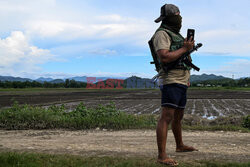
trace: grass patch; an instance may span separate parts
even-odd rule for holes
[[[136,115],[132,114],[128,114],[116,109],[115,104],[111,102],[106,105],[100,105],[96,108],[86,108],[81,102],[72,112],[65,112],[65,108],[64,105],[58,106],[52,106],[48,108],[38,107],[40,106],[23,105],[19,105],[16,101],[11,108],[1,109],[0,112],[0,129],[13,130],[38,129],[65,129],[74,130],[93,129],[98,127],[102,129],[111,129],[115,130],[130,129],[155,129],[160,115],[148,114]],[[247,128],[246,123],[242,123],[239,121],[235,121],[239,124],[233,124],[230,118],[216,118],[219,120],[201,122],[199,118],[193,119],[188,117],[183,119],[183,130],[206,130],[213,131],[217,130],[224,131],[233,131],[250,132],[250,128]],[[238,120],[245,120],[250,117]]]
[[[132,157],[128,158],[120,157],[87,157],[68,155],[54,155],[50,154],[28,153],[4,152],[0,153],[0,167],[11,167],[15,166],[24,167],[28,167],[32,166],[37,167],[59,167],[63,166],[68,167],[66,166],[75,167],[161,167],[165,165],[157,164],[155,158],[148,158]],[[179,167],[249,167],[250,163],[223,162],[199,161],[195,161],[193,162],[179,162]]]
[[[116,109],[114,103],[111,103],[107,105],[100,105],[96,108],[86,108],[82,103],[77,106],[72,112],[65,112],[65,108],[64,105],[60,106],[52,106],[48,108],[37,107],[28,105],[19,105],[16,101],[11,108],[5,109],[0,110],[0,128],[3,129],[13,130],[30,129],[51,129],[60,128],[76,130],[85,129],[90,129],[98,127],[108,129],[118,129],[145,128],[156,127],[156,118],[151,115],[137,115],[127,114]]]

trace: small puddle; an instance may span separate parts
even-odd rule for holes
[[[204,115],[204,116],[201,117],[204,118],[205,118],[209,120],[213,120],[219,117],[215,116],[208,116]]]

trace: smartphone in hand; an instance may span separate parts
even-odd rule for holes
[[[195,30],[193,29],[188,29],[187,32],[187,40],[188,40],[192,37],[190,36],[194,37],[192,39],[193,42],[195,34]]]

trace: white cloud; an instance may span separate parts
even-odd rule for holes
[[[13,31],[10,36],[4,39],[0,39],[0,59],[1,59],[0,63],[1,75],[14,75],[21,72],[30,72],[34,71],[39,70],[38,66],[36,65],[41,64],[53,59],[54,57],[50,52],[49,50],[45,49],[41,49],[35,46],[29,44],[28,40],[23,33],[24,32],[17,31]]]
[[[23,1],[17,0],[11,0],[7,1],[3,0],[0,0],[0,20],[1,24],[0,29],[1,35],[5,32],[9,33],[12,31],[25,31],[25,27],[24,27],[27,21],[41,19],[45,17],[53,18],[56,16],[53,14],[56,7],[56,0],[34,0],[36,1],[30,0],[21,0]]]
[[[206,53],[221,53],[219,54],[214,54],[216,55],[239,56],[250,57],[250,37],[250,31],[241,30],[223,29],[215,29],[213,30],[205,31],[197,33],[196,37],[196,41],[198,42],[202,42],[204,45],[201,50],[201,52]]]
[[[96,50],[90,51],[91,54],[100,55],[113,55],[117,54],[117,51],[113,50],[105,49],[100,49]]]
[[[209,73],[219,75],[221,75],[232,78],[230,77],[234,76],[234,78],[246,77],[250,77],[250,60],[244,59],[236,59],[236,60],[228,62],[216,69],[210,70],[202,70],[199,72],[192,72],[195,74]]]
[[[96,19],[102,22],[118,22],[123,20],[123,19],[120,15],[116,14],[111,14],[111,15],[97,16]]]
[[[198,36],[199,34],[199,39],[203,40],[210,39],[224,39],[222,40],[232,39],[239,36],[245,35],[249,33],[248,31],[235,30],[225,29],[218,29],[214,30],[210,30],[202,32],[199,33]]]
[[[92,35],[91,31],[87,31],[89,30],[83,25],[75,23],[64,22],[60,21],[47,21],[42,20],[38,21],[33,21],[29,22],[26,26],[26,29],[30,36],[38,35],[43,38],[47,38],[51,37],[56,38],[67,40],[69,39],[71,40],[75,38],[79,38],[83,36],[85,36],[87,37]]]
[[[68,3],[52,0],[35,0],[37,1],[27,0],[21,1],[15,0],[10,1],[0,1],[0,19],[1,23],[0,32],[6,32],[6,30],[21,30],[28,33],[31,39],[41,38],[49,41],[53,40],[58,41],[69,42],[73,40],[93,40],[98,39],[105,40],[105,44],[109,40],[110,45],[117,44],[117,40],[121,43],[128,43],[146,48],[147,46],[147,42],[156,29],[158,25],[153,22],[156,14],[152,12],[151,18],[140,18],[135,15],[133,16],[122,13],[105,11],[105,7],[101,10],[96,8],[95,6],[89,6],[88,2],[74,3],[76,2]],[[206,6],[201,3],[199,8],[195,8],[193,12],[188,12],[190,7],[183,5],[179,5],[184,13],[183,17],[184,25],[182,30],[186,36],[186,29],[191,26],[197,29],[196,40],[198,42],[202,42],[205,44],[201,51],[208,52],[228,53],[237,54],[244,54],[246,57],[249,52],[250,34],[246,26],[240,26],[247,24],[246,14],[239,18],[239,8],[230,18],[225,15],[230,11],[225,8],[221,9],[227,12],[220,16],[223,19],[218,19],[216,13],[209,13]],[[210,4],[218,7],[217,0]],[[230,25],[237,25],[237,30],[235,28],[230,29]],[[131,11],[136,11],[136,7],[131,7]],[[229,2],[227,5],[231,6]],[[145,4],[150,5],[150,3]]]
[[[32,38],[36,35],[38,35],[42,38],[50,38],[67,40],[88,39],[108,39],[121,38],[121,41],[133,40],[141,36],[147,36],[144,34],[148,34],[153,31],[152,25],[145,21],[138,19],[132,18],[128,19],[118,15],[102,16],[100,17],[109,18],[115,22],[111,23],[100,23],[97,17],[96,23],[92,24],[87,23],[63,21],[51,20],[41,20],[31,21],[26,24],[25,28]]]
[[[81,2],[79,4],[79,8],[75,6],[75,1],[66,5],[67,3],[54,0],[38,0],[34,1],[28,0],[22,1],[14,0],[9,2],[0,1],[0,19],[1,23],[0,31],[0,35],[6,32],[17,30],[23,31],[29,36],[31,40],[35,40],[39,39],[51,41],[58,41],[66,43],[75,40],[104,40],[115,41],[112,43],[117,43],[116,39],[120,38],[119,42],[132,42],[135,44],[144,45],[150,37],[154,31],[154,24],[150,21],[138,18],[135,16],[129,17],[116,13],[108,13],[104,10],[100,11],[96,11],[95,7],[90,7],[87,3]],[[73,9],[71,5],[74,5]]]
[[[41,8],[45,6],[45,7],[54,6],[56,5],[56,0],[35,0],[37,1],[29,0],[22,0],[24,1],[17,0],[13,0],[9,1],[1,0],[0,3],[0,9],[6,11],[22,12],[26,12],[30,10],[34,10],[35,11],[39,9],[43,9]]]

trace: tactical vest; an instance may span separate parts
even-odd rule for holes
[[[157,32],[160,31],[164,31],[170,36],[171,40],[170,51],[174,51],[180,49],[182,46],[183,48],[184,38],[181,34],[178,33],[178,34],[171,31],[167,29],[163,28],[159,28],[155,31]],[[184,63],[184,62],[176,60],[177,61],[175,67],[172,69],[177,69],[190,70],[191,68]],[[161,65],[163,64],[161,63],[160,63]]]

